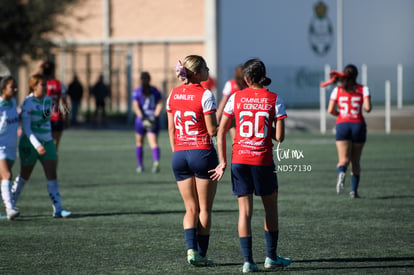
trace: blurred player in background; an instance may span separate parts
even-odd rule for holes
[[[362,152],[366,139],[367,133],[366,124],[362,112],[363,108],[366,112],[370,112],[372,107],[371,104],[370,95],[368,87],[360,85],[356,81],[358,74],[357,66],[350,64],[345,67],[344,72],[336,77],[342,84],[334,89],[331,94],[328,108],[328,112],[337,117],[336,124],[336,145],[338,153],[338,160],[337,169],[338,177],[336,189],[338,194],[342,193],[344,189],[344,185],[347,167],[351,163],[351,187],[350,198],[359,198],[358,190],[360,175],[360,160]]]
[[[47,85],[47,94],[52,100],[52,111],[51,118],[50,116],[53,141],[56,147],[56,151],[57,153],[60,140],[62,136],[63,130],[68,126],[69,112],[66,97],[66,88],[63,83],[55,78],[55,66],[54,62],[50,61],[42,62],[41,68],[42,74],[46,77]]]
[[[219,105],[217,112],[217,121],[220,121],[220,118],[222,114],[224,108],[230,96],[234,94],[234,93],[243,89],[247,87],[247,86],[244,80],[243,71],[243,66],[239,65],[235,68],[234,73],[234,78],[230,80],[227,81],[224,86],[222,93],[222,98]],[[234,121],[233,121],[229,130],[232,137],[233,140],[235,136],[235,125]]]
[[[104,128],[108,126],[106,109],[106,99],[110,97],[110,91],[109,86],[105,83],[103,74],[99,74],[98,79],[91,89],[91,95],[94,97],[95,101],[95,109],[93,123],[97,125],[101,122],[101,124]],[[99,114],[99,112],[101,115],[101,120]]]
[[[12,189],[13,194],[16,204],[24,185],[29,179],[37,160],[39,159],[43,167],[47,181],[47,188],[53,207],[53,217],[58,218],[70,217],[72,213],[62,208],[61,201],[61,197],[59,192],[57,176],[57,160],[56,147],[54,144],[51,132],[51,124],[50,117],[52,114],[53,102],[51,98],[46,95],[47,84],[43,75],[31,75],[29,82],[30,93],[25,99],[21,107],[22,111],[21,114],[23,133],[20,139],[19,146],[19,153],[21,165],[20,174],[14,181]]]
[[[148,72],[142,72],[140,76],[141,84],[133,93],[133,109],[136,115],[135,124],[136,148],[137,170],[138,174],[142,172],[144,168],[143,163],[143,149],[144,137],[147,136],[150,147],[152,151],[153,163],[152,172],[159,172],[160,168],[160,149],[158,145],[158,135],[160,127],[159,117],[163,105],[161,92],[155,87],[150,85],[151,77]]]
[[[198,266],[207,266],[212,264],[211,260],[207,258],[207,253],[209,242],[213,201],[216,193],[217,182],[210,179],[209,171],[217,166],[217,155],[211,137],[215,136],[217,131],[216,113],[216,103],[213,93],[200,85],[201,81],[207,79],[209,70],[204,59],[200,56],[190,55],[184,59],[183,63],[179,62],[176,69],[177,77],[185,83],[173,89],[168,98],[166,107],[168,114],[168,127],[170,142],[173,153],[172,166],[180,193],[184,202],[186,211],[183,221],[184,232],[187,249],[187,263]]]
[[[217,136],[217,142],[219,153],[219,164],[213,171],[212,179],[221,180],[227,165],[226,154],[226,134],[234,117],[236,124],[236,133],[233,145],[232,155],[231,174],[233,194],[238,197],[239,213],[238,227],[239,239],[244,262],[242,269],[243,273],[254,272],[259,270],[253,259],[251,222],[253,211],[253,193],[261,197],[265,211],[264,233],[266,242],[266,257],[264,265],[264,269],[276,269],[291,264],[291,259],[277,256],[277,247],[279,234],[277,201],[278,197],[278,182],[273,159],[273,147],[272,138],[279,142],[284,141],[284,118],[287,117],[283,101],[277,94],[263,87],[270,85],[271,81],[266,75],[266,69],[264,63],[257,59],[250,59],[243,66],[243,72],[248,88],[233,94],[229,99],[224,109]],[[271,129],[275,122],[275,132]]]
[[[211,77],[210,75],[206,81],[201,81],[200,83],[202,87],[211,91],[215,97],[216,99],[217,97],[216,81]]]
[[[0,98],[0,165],[1,191],[2,197],[6,210],[6,216],[10,221],[19,216],[19,212],[16,208],[14,199],[12,193],[12,167],[16,158],[17,140],[17,131],[19,120],[19,116],[17,110],[15,97],[17,92],[16,82],[12,76],[6,76],[0,79],[0,89],[1,93]]]

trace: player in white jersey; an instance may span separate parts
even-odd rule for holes
[[[41,161],[47,180],[47,185],[49,196],[53,204],[53,218],[69,217],[72,213],[62,208],[57,178],[57,161],[56,148],[52,138],[50,117],[52,113],[52,101],[50,97],[46,95],[46,79],[41,75],[32,75],[29,82],[30,93],[25,99],[22,105],[22,121],[23,133],[20,139],[19,146],[19,150],[21,165],[20,175],[15,180],[12,189],[16,203],[25,183],[30,177],[37,159]]]
[[[1,93],[0,98],[0,165],[1,191],[2,197],[6,210],[7,219],[12,220],[19,216],[19,211],[15,208],[15,204],[11,190],[12,180],[12,172],[11,170],[16,157],[17,137],[17,132],[19,117],[17,112],[15,96],[17,91],[16,82],[12,76],[6,76],[0,80],[0,89]]]

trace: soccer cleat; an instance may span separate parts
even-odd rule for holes
[[[188,249],[187,252],[187,260],[189,264],[192,264],[196,262],[196,256],[199,254],[193,249]]]
[[[153,173],[158,173],[160,170],[160,165],[158,161],[157,161],[153,163],[152,172]]]
[[[267,256],[265,260],[264,267],[266,269],[275,269],[283,267],[285,267],[291,264],[292,260],[290,258],[286,258],[279,256],[278,255],[276,260],[272,260],[272,259],[268,257]]]
[[[338,195],[344,191],[344,187],[345,177],[346,176],[345,172],[340,172],[338,175],[337,185],[336,186],[336,190]]]
[[[57,212],[53,214],[53,217],[56,218],[67,218],[71,216],[72,214],[72,212],[65,210],[62,209],[60,212]]]
[[[243,264],[242,271],[243,273],[258,272],[259,270],[256,264],[254,263],[246,262]]]
[[[143,167],[142,166],[138,166],[136,170],[137,173],[142,173],[143,171]]]
[[[189,264],[196,266],[211,266],[213,265],[213,261],[205,257],[200,256],[196,250],[192,249],[188,249],[187,252],[187,260]]]
[[[353,199],[356,198],[360,198],[360,197],[357,192],[351,191],[349,195],[351,196],[349,197]]]
[[[13,220],[20,215],[20,212],[18,210],[11,208],[6,208],[6,213],[8,221],[9,220]]]

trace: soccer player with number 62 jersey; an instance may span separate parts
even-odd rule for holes
[[[166,108],[168,113],[168,129],[171,147],[173,152],[172,166],[180,193],[184,202],[186,211],[183,221],[184,232],[187,249],[187,260],[189,264],[200,266],[210,266],[213,262],[206,257],[210,233],[212,208],[218,182],[210,179],[209,171],[218,165],[217,155],[211,138],[217,134],[216,109],[216,103],[213,93],[209,90],[202,87],[200,82],[207,80],[209,70],[204,59],[197,55],[189,55],[182,62],[178,62],[176,69],[177,77],[184,83],[172,90],[167,100]]]

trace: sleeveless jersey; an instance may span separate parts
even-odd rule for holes
[[[17,133],[19,118],[16,105],[16,100],[17,99],[13,98],[9,101],[4,99],[0,96],[0,148],[3,149],[10,148],[14,148],[14,152],[16,152],[17,140]]]
[[[284,104],[281,98],[276,94],[264,88],[260,89],[247,88],[232,95],[229,99],[222,114],[231,117],[235,116],[236,128],[236,135],[233,143],[232,158],[232,163],[267,166],[273,164],[273,144],[271,134],[272,125],[275,120],[283,119],[287,117]]]
[[[339,112],[336,123],[350,122],[357,123],[366,123],[362,114],[363,102],[364,98],[369,97],[370,95],[368,87],[360,85],[356,85],[356,92],[348,92],[344,91],[344,85],[337,87],[331,92],[330,100],[334,101],[338,104]]]
[[[192,84],[186,85],[184,84],[175,88],[174,88],[167,99],[166,110],[173,115],[175,130],[175,146],[174,151],[198,149],[212,149],[212,140],[208,133],[204,119],[204,115],[215,112],[216,110],[216,104],[214,96],[210,90],[205,89],[199,84]]]
[[[22,113],[21,112],[23,130],[23,134],[27,136],[34,147],[36,148],[41,145],[41,142],[49,141],[52,140],[51,129],[51,124],[50,120],[52,107],[53,106],[52,99],[48,96],[44,96],[41,100],[33,96],[33,92],[27,96],[23,102],[21,109]]]
[[[62,121],[63,119],[63,113],[60,109],[60,99],[65,97],[66,96],[66,92],[61,82],[55,79],[49,79],[51,80],[47,80],[47,95],[51,98],[53,106],[52,108],[51,121]]]
[[[224,96],[230,96],[236,92],[240,90],[240,89],[237,84],[236,80],[233,79],[226,82],[224,87],[222,93]]]

